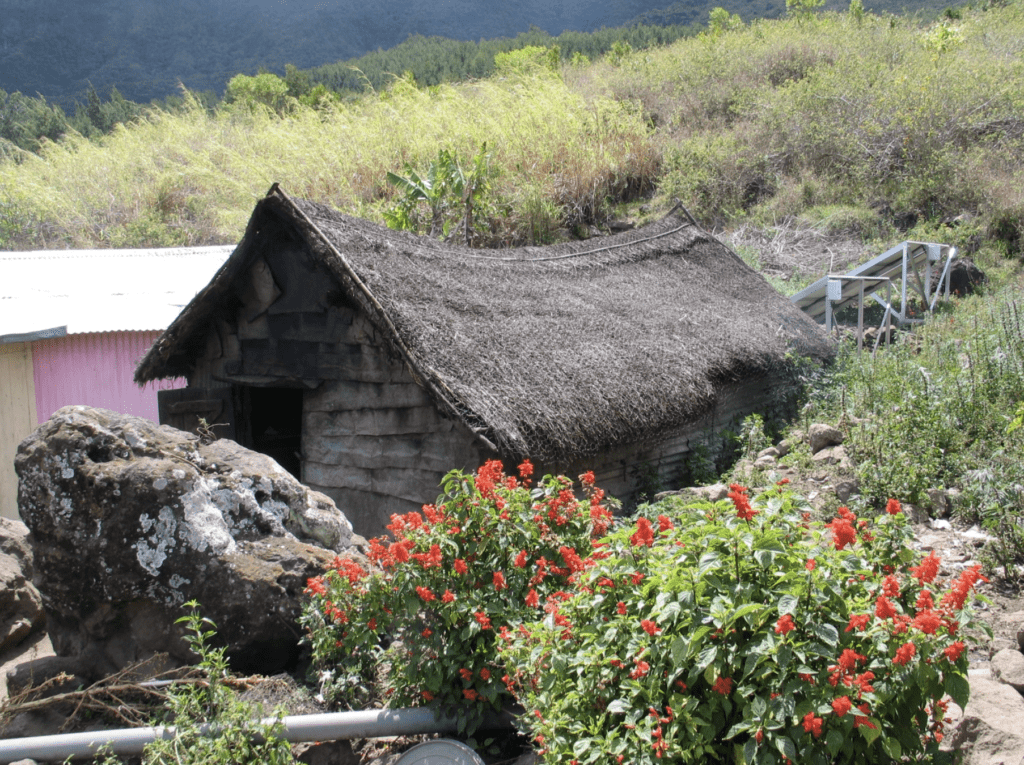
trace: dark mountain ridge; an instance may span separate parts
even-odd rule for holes
[[[513,36],[535,25],[554,35],[568,29],[590,31],[606,26],[619,26],[663,4],[665,0],[564,0],[558,3],[529,0],[518,3],[483,3],[478,0],[384,0],[373,5],[350,0],[134,0],[130,3],[96,0],[75,3],[64,0],[0,0],[0,89],[42,96],[67,108],[84,100],[90,85],[104,95],[114,86],[128,99],[142,103],[174,93],[180,81],[192,90],[222,90],[227,80],[237,73],[254,74],[261,66],[281,74],[286,63],[306,68],[356,57],[366,52],[399,44],[411,34],[435,35],[464,40]]]

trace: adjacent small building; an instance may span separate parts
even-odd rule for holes
[[[214,431],[272,456],[310,486],[331,496],[362,535],[380,535],[390,516],[435,500],[441,478],[452,468],[475,469],[484,459],[501,458],[510,468],[529,457],[542,473],[595,471],[599,486],[628,502],[644,484],[678,485],[691,447],[751,412],[769,410],[789,398],[800,359],[826,360],[833,352],[825,332],[679,208],[649,226],[589,241],[505,250],[475,250],[387,229],[287,195],[275,185],[256,206],[241,242],[222,268],[158,339],[135,371],[138,384],[185,377],[189,387],[159,393],[161,422],[192,429],[203,419]]]
[[[158,420],[157,389],[181,387],[186,381],[170,379],[140,388],[133,383],[134,368],[162,331],[205,284],[233,250],[231,246],[172,249],[0,252],[0,516],[17,518],[17,481],[12,464],[18,443],[63,405],[80,404],[106,408]]]

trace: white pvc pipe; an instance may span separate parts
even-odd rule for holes
[[[279,718],[283,727],[280,737],[290,742],[323,741],[452,732],[458,729],[458,719],[451,716],[439,717],[430,708],[406,708],[303,715]],[[40,761],[61,761],[71,758],[93,757],[102,748],[119,755],[137,755],[142,753],[145,746],[160,738],[174,738],[175,730],[170,726],[123,729],[0,740],[0,763],[6,764],[24,759]],[[485,721],[485,727],[508,727],[511,718],[491,714]],[[214,726],[204,726],[200,729],[204,735],[217,731]],[[278,722],[278,718],[266,718],[263,723],[270,725]]]

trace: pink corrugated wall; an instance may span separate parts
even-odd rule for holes
[[[38,422],[43,423],[58,409],[67,405],[85,405],[113,410],[158,421],[157,390],[185,387],[186,381],[182,379],[163,381],[140,388],[132,380],[137,363],[161,333],[157,331],[125,331],[78,334],[32,342],[34,384]]]

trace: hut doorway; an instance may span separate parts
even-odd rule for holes
[[[239,386],[237,398],[242,413],[238,421],[242,431],[239,441],[242,445],[271,457],[297,479],[301,481],[302,451],[302,424],[303,390],[294,388],[259,387]]]

